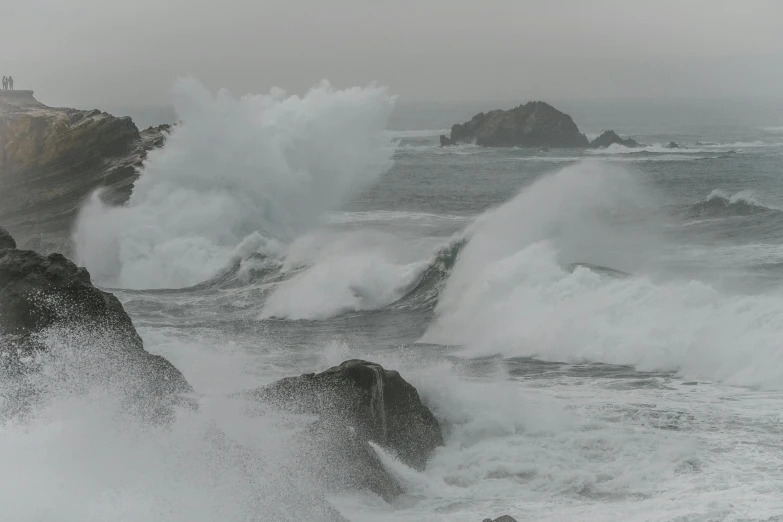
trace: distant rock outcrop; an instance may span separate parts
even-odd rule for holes
[[[672,141],[665,147],[668,149],[680,149],[681,147],[680,145],[673,141]]]
[[[421,400],[416,389],[402,378],[398,372],[385,369],[378,364],[359,360],[350,360],[323,372],[287,378],[250,393],[250,397],[286,411],[303,414],[317,415],[319,419],[305,436],[309,439],[304,445],[329,454],[328,463],[319,473],[329,478],[330,483],[350,488],[366,488],[388,499],[403,492],[403,488],[382,464],[369,443],[373,443],[390,452],[403,463],[421,471],[435,449],[443,444],[439,423]]]
[[[77,212],[85,198],[99,187],[107,188],[103,197],[114,203],[124,202],[129,196],[141,165],[149,150],[162,145],[169,131],[167,125],[140,132],[129,117],[115,117],[97,110],[88,111],[48,107],[38,102],[30,91],[3,91],[0,95],[0,177],[3,189],[0,193],[0,219],[11,231],[22,246],[44,252],[58,251],[68,254],[70,245],[67,238]],[[28,218],[35,215],[34,223]]]
[[[76,352],[69,355],[72,365],[87,369],[89,374],[114,386],[126,386],[126,391],[150,407],[160,399],[192,390],[181,373],[165,359],[147,352],[129,317],[116,297],[93,286],[88,272],[59,254],[44,256],[32,251],[16,249],[13,238],[0,227],[0,372],[1,380],[38,372],[40,368],[35,355],[49,352],[48,336],[52,335]],[[4,407],[24,409],[24,405],[11,405],[5,402]],[[50,353],[55,359],[66,354]]]
[[[479,113],[466,123],[453,125],[450,138],[445,136],[441,137],[441,145],[474,142],[478,145],[492,147],[526,147],[573,148],[586,147],[589,143],[584,134],[580,133],[578,128],[569,115],[561,112],[545,102],[528,102],[508,111],[496,110],[486,113]]]
[[[444,135],[440,135],[440,146],[442,147],[455,145],[456,143],[454,142],[448,137]]]
[[[488,518],[483,521],[484,522],[515,522],[517,521],[513,518],[507,515],[504,515],[494,520]]]
[[[610,146],[616,144],[631,148],[641,147],[642,145],[630,138],[622,139],[614,130],[607,130],[589,144],[590,148],[605,148]]]

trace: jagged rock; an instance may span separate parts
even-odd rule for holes
[[[510,516],[506,515],[504,515],[494,520],[490,519],[491,518],[484,519],[484,521],[482,522],[517,522],[515,519]]]
[[[450,142],[455,143],[475,142],[479,146],[500,147],[587,147],[588,139],[580,132],[570,116],[559,111],[547,103],[539,101],[526,103],[508,111],[496,110],[486,113],[479,113],[466,123],[454,125],[451,131]]]
[[[248,394],[251,398],[292,413],[316,415],[318,419],[307,433],[309,447],[317,447],[328,453],[328,464],[318,471],[332,484],[350,488],[367,488],[388,500],[403,492],[402,486],[383,466],[374,450],[368,444],[372,442],[394,455],[399,461],[414,469],[423,470],[434,449],[443,444],[439,423],[420,399],[417,390],[394,371],[386,370],[378,364],[359,360],[350,360],[323,372],[287,378]]]
[[[34,355],[48,352],[47,335],[56,332],[71,349],[84,350],[83,354],[76,354],[72,362],[89,369],[90,375],[107,379],[118,386],[126,386],[129,394],[150,404],[161,398],[192,391],[180,372],[165,359],[147,352],[129,317],[116,297],[93,286],[88,272],[59,254],[44,256],[34,252],[8,247],[0,251],[0,375],[11,378],[37,372],[40,368]],[[9,236],[0,231],[0,240],[7,246]],[[56,358],[62,354],[48,353],[50,357]],[[21,409],[21,405],[9,405]]]
[[[440,145],[441,147],[452,146],[456,144],[456,143],[451,140],[451,139],[444,135],[440,135]]]
[[[677,142],[672,141],[665,147],[668,149],[678,149],[682,147],[676,143]]]
[[[605,148],[615,144],[619,144],[626,147],[633,148],[643,146],[631,138],[623,139],[612,130],[607,130],[589,144],[590,148]]]
[[[115,117],[98,110],[87,111],[48,107],[35,100],[32,91],[15,91],[23,94],[11,96],[5,90],[0,95],[0,173],[3,189],[0,193],[0,219],[15,236],[22,248],[31,248],[46,253],[56,251],[69,255],[71,246],[69,239],[73,222],[85,198],[99,187],[106,188],[102,197],[113,203],[122,203],[129,197],[140,166],[148,151],[162,145],[169,131],[168,125],[148,129],[140,133],[129,117]]]
[[[12,236],[8,232],[5,228],[0,227],[0,250],[11,249],[16,249],[16,243]]]

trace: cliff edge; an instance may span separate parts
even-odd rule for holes
[[[49,107],[36,100],[32,91],[3,91],[0,95],[0,217],[24,248],[31,248],[45,253],[55,251],[70,253],[69,232],[82,201],[97,188],[106,187],[104,197],[116,203],[126,201],[138,176],[137,169],[146,157],[147,151],[163,145],[170,126],[150,128],[141,133],[129,117],[116,117],[98,110],[90,111]]]

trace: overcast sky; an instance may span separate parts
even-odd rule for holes
[[[212,88],[227,87],[234,93],[265,92],[274,85],[299,94],[324,77],[339,87],[378,81],[406,101],[453,101],[555,99],[783,97],[783,0],[653,0],[647,1],[515,0],[0,0],[0,73],[14,75],[17,88],[34,88],[39,99],[51,105],[88,106],[141,106],[166,104],[173,81],[179,75],[195,75]]]

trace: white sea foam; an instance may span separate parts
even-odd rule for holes
[[[309,91],[304,97],[288,96],[278,89],[264,96],[245,96],[237,100],[224,90],[214,96],[194,79],[179,80],[173,90],[174,102],[180,121],[162,149],[151,152],[128,204],[121,208],[106,207],[96,196],[90,200],[80,215],[74,234],[79,259],[101,283],[134,288],[181,287],[197,283],[220,271],[237,256],[237,247],[246,252],[249,240],[258,249],[268,242],[287,243],[311,229],[326,211],[332,210],[356,191],[375,181],[390,165],[394,148],[384,130],[394,101],[384,88],[373,87],[335,90],[325,82]]]
[[[297,457],[301,450],[291,441],[294,434],[312,421],[267,411],[264,415],[249,416],[244,401],[219,395],[191,397],[198,402],[198,409],[180,408],[170,423],[154,424],[140,419],[128,407],[127,390],[135,388],[138,375],[131,369],[113,364],[112,347],[101,345],[108,341],[86,334],[74,338],[71,332],[52,331],[45,337],[48,353],[55,356],[41,373],[27,377],[38,396],[27,416],[0,419],[0,466],[7,471],[0,476],[0,497],[5,521],[31,522],[55,518],[62,522],[139,521],[201,522],[255,520],[259,517],[290,522],[305,520],[331,520],[325,497],[328,486],[321,483]],[[203,359],[189,361],[191,371],[199,364],[210,367],[198,371],[211,374],[213,388],[239,368],[226,369],[241,362],[224,354],[220,365]],[[0,382],[0,405],[19,398],[14,381]],[[179,347],[187,352],[191,347],[185,344]],[[109,347],[108,357],[99,355]]]
[[[284,272],[296,272],[288,279],[279,284],[265,302],[260,318],[310,319],[315,320],[326,319],[345,312],[375,309],[391,303],[402,297],[429,264],[430,256],[419,253],[394,236],[377,232],[325,235],[305,236],[291,246],[283,268]]]
[[[587,149],[585,153],[595,155],[615,155],[648,153],[674,155],[686,155],[735,151],[750,148],[779,147],[783,145],[779,143],[773,143],[762,141],[755,141],[751,142],[715,143],[701,143],[694,146],[682,146],[679,148],[668,148],[666,145],[658,143],[640,147],[629,147],[616,143],[604,148],[592,149]]]
[[[649,233],[640,227],[635,233],[640,242],[633,246],[624,235],[606,227],[624,214],[614,210],[637,198],[631,177],[603,172],[599,164],[584,163],[567,168],[534,184],[513,200],[477,221],[445,287],[438,306],[438,318],[422,339],[428,342],[465,345],[468,355],[500,353],[506,356],[529,356],[558,361],[592,361],[633,365],[644,370],[677,370],[689,376],[742,385],[783,388],[783,352],[778,341],[783,333],[783,296],[775,294],[755,296],[723,295],[706,284],[695,281],[657,283],[644,277],[609,279],[582,267],[570,272],[560,267],[572,262],[585,260],[623,270],[629,266],[629,252],[650,243]],[[643,255],[649,258],[656,252],[648,247]]]

